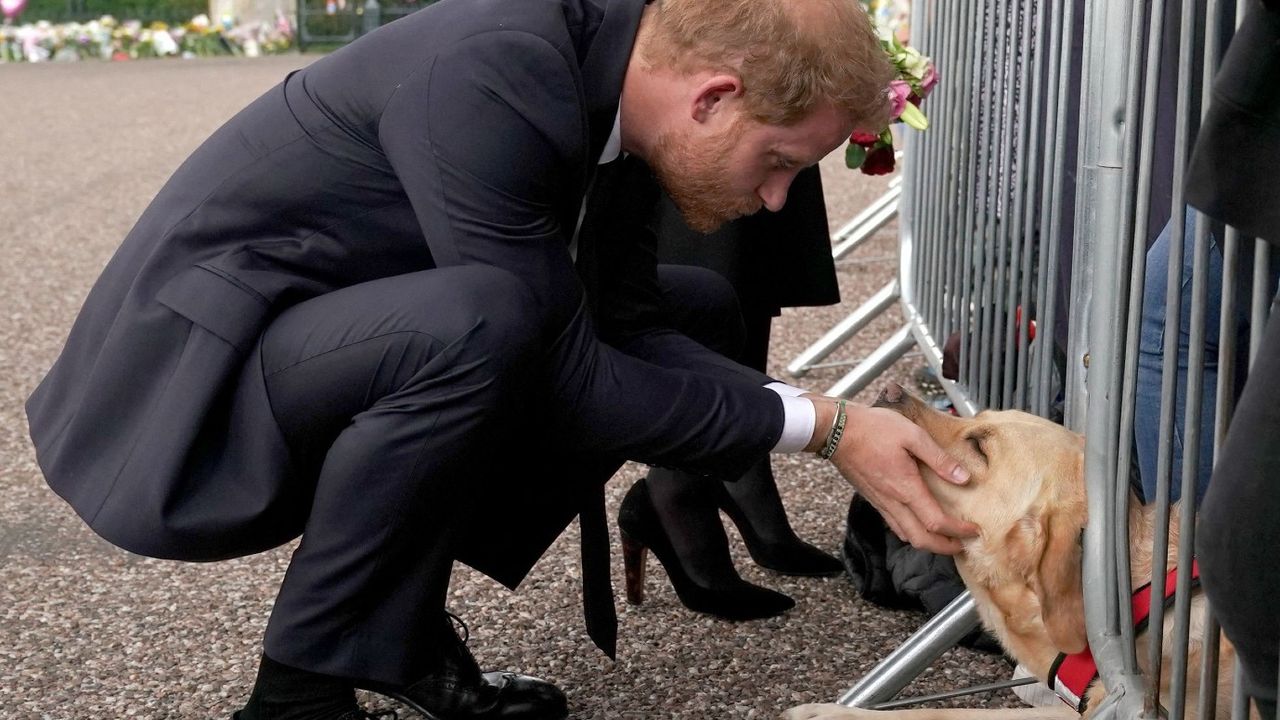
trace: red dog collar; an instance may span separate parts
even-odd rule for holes
[[[1048,684],[1068,706],[1083,714],[1087,708],[1087,689],[1099,676],[1091,651],[1087,646],[1083,651],[1070,655],[1060,653],[1050,669],[1047,680]],[[1151,584],[1147,583],[1133,592],[1131,603],[1133,620],[1136,629],[1139,633],[1146,627],[1150,611]],[[1168,571],[1165,582],[1165,607],[1172,604],[1176,591],[1177,567]],[[1192,559],[1192,587],[1199,581],[1198,561]]]

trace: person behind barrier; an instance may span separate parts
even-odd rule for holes
[[[734,567],[720,514],[722,508],[736,525],[752,559],[760,566],[787,575],[816,576],[838,574],[842,568],[840,561],[798,537],[791,527],[767,456],[731,482],[709,481],[669,468],[653,468],[628,491],[618,511],[618,525],[626,541],[663,549],[659,556],[682,604],[694,610],[737,621],[777,615],[795,605],[790,596],[744,581]],[[729,281],[741,314],[742,344],[732,357],[760,372],[766,371],[771,322],[784,306],[832,304],[840,300],[821,179],[817,166],[800,170],[789,191],[786,204],[776,212],[764,211],[730,222],[709,235],[690,228],[671,199],[664,194],[649,220],[656,234],[659,263],[707,268]],[[629,588],[629,600],[642,601],[642,587]],[[624,553],[624,561],[637,559],[635,553]]]
[[[1222,378],[1234,383],[1227,391],[1232,399],[1239,398],[1248,369],[1248,343],[1252,326],[1249,307],[1253,291],[1255,257],[1252,242],[1241,243],[1235,267],[1235,311],[1227,325],[1236,339],[1235,365],[1226,372],[1219,365],[1219,342],[1222,321],[1221,314],[1225,275],[1221,241],[1223,230],[1221,223],[1209,222],[1207,261],[1204,271],[1203,365],[1200,370],[1202,393],[1198,414],[1199,431],[1197,467],[1195,473],[1196,502],[1201,503],[1208,489],[1214,463],[1218,382]],[[1145,504],[1156,501],[1161,413],[1164,401],[1163,366],[1168,272],[1173,222],[1168,223],[1148,249],[1139,340],[1135,396],[1134,434],[1138,475],[1135,488]],[[1173,441],[1168,449],[1170,465],[1169,501],[1176,504],[1181,498],[1187,410],[1186,397],[1191,340],[1194,257],[1198,223],[1205,221],[1190,207],[1185,212],[1185,233],[1181,259],[1177,264],[1181,274],[1179,319],[1174,392]],[[1280,256],[1272,256],[1263,276],[1267,287],[1273,292],[1280,269]]]
[[[1145,503],[1155,502],[1157,494],[1157,469],[1163,393],[1163,363],[1166,307],[1172,226],[1170,221],[1147,250],[1135,391],[1134,435],[1140,495]],[[1223,271],[1223,261],[1219,243],[1220,233],[1210,231],[1208,263],[1205,269],[1206,295],[1204,334],[1204,364],[1202,369],[1202,400],[1199,410],[1199,442],[1196,475],[1196,500],[1201,500],[1207,488],[1213,463],[1215,400],[1219,375],[1218,358]],[[1190,344],[1192,287],[1191,277],[1195,248],[1197,214],[1189,208],[1185,214],[1185,235],[1182,255],[1175,264],[1181,269],[1179,335],[1178,343],[1173,427],[1174,440],[1169,449],[1171,466],[1169,491],[1170,503],[1180,500],[1186,413],[1186,392]],[[1247,337],[1248,320],[1242,309],[1231,321],[1241,336]]]
[[[1257,702],[1261,717],[1275,717],[1280,663],[1280,619],[1274,601],[1280,591],[1280,565],[1275,562],[1275,548],[1280,545],[1280,485],[1275,478],[1280,462],[1280,383],[1280,314],[1272,313],[1231,423],[1200,512],[1196,540],[1204,589],[1226,636],[1234,643],[1242,668],[1244,689]],[[1280,204],[1276,203],[1277,169],[1280,165],[1280,16],[1280,0],[1253,1],[1215,79],[1211,104],[1197,140],[1187,180],[1187,202],[1209,215],[1236,228],[1243,234],[1280,244]]]
[[[1186,393],[1191,334],[1192,280],[1197,229],[1201,220],[1191,208],[1184,209],[1184,235],[1181,259],[1169,256],[1173,229],[1172,205],[1178,86],[1177,72],[1161,72],[1157,105],[1150,227],[1162,227],[1148,242],[1135,393],[1134,433],[1137,468],[1135,488],[1146,503],[1156,500],[1161,416],[1164,401],[1163,366],[1168,273],[1171,261],[1180,269],[1180,305],[1174,389],[1173,441],[1169,447],[1170,476],[1169,489],[1170,503],[1180,500],[1187,410]],[[1204,331],[1201,404],[1198,410],[1199,426],[1198,466],[1195,471],[1196,501],[1202,500],[1209,485],[1213,465],[1217,390],[1220,377],[1233,382],[1227,393],[1237,399],[1248,367],[1247,343],[1251,327],[1249,307],[1253,289],[1255,259],[1252,242],[1240,243],[1235,268],[1235,314],[1225,322],[1237,341],[1236,365],[1231,368],[1220,368],[1218,362],[1224,270],[1222,247],[1224,232],[1221,222],[1209,221],[1207,263],[1204,270]],[[1182,9],[1174,4],[1165,8],[1165,37],[1162,49],[1162,67],[1177,68]],[[1236,3],[1224,3],[1218,7],[1216,27],[1223,35],[1217,45],[1226,48],[1235,29]],[[1193,106],[1200,104],[1202,69],[1194,66],[1190,81]],[[1280,257],[1272,257],[1262,276],[1272,289],[1280,272]],[[1196,14],[1197,32],[1204,34],[1204,15]],[[1200,118],[1190,117],[1194,132]]]
[[[644,212],[654,174],[695,229],[707,230],[763,207],[780,208],[796,172],[837,148],[856,127],[884,127],[891,72],[864,13],[849,0],[445,0],[382,28],[288,76],[219,129],[175,172],[132,229],[88,295],[60,357],[26,403],[39,464],[49,483],[100,535],[129,551],[162,558],[210,561],[260,552],[301,535],[270,616],[256,684],[240,720],[361,718],[354,687],[387,693],[436,718],[564,718],[567,699],[552,683],[513,673],[481,673],[443,608],[452,563],[460,559],[512,588],[576,514],[580,520],[588,633],[611,656],[617,619],[608,587],[603,484],[625,458],[732,478],[772,451],[817,451],[878,506],[901,536],[936,551],[956,551],[973,526],[943,515],[918,474],[917,459],[960,483],[968,475],[918,428],[890,412],[820,397],[786,397],[765,387],[769,378],[718,355],[664,325],[664,288],[649,235],[624,211]]]

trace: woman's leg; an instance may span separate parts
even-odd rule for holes
[[[842,572],[843,567],[838,559],[799,538],[791,527],[773,474],[771,458],[765,457],[738,479],[722,483],[725,493],[722,499],[722,506],[738,528],[754,561],[763,567],[783,574],[813,576],[833,575]],[[743,318],[746,334],[740,362],[762,372],[766,371],[772,316],[767,310],[744,309]]]

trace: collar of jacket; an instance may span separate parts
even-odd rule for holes
[[[1099,676],[1096,664],[1088,646],[1083,651],[1069,655],[1060,653],[1048,672],[1047,683],[1066,704],[1082,714],[1087,710],[1087,690]],[[1150,582],[1133,591],[1131,598],[1132,615],[1136,632],[1141,632],[1146,628],[1150,613],[1152,588]],[[1172,568],[1166,574],[1164,590],[1164,603],[1166,607],[1172,604],[1176,593],[1177,577],[1177,568]],[[1199,583],[1198,561],[1193,559],[1191,569],[1192,587]]]
[[[649,0],[585,0],[586,3],[602,6],[603,16],[585,52],[581,70],[584,91],[586,95],[586,108],[589,133],[589,151],[586,156],[590,164],[594,164],[601,153],[613,127],[618,111],[623,82],[643,9]]]

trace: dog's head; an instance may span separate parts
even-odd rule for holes
[[[1047,633],[1058,649],[1071,653],[1083,650],[1086,644],[1081,581],[1081,533],[1087,518],[1083,473],[1083,437],[1043,418],[1017,411],[985,411],[972,418],[961,418],[936,410],[894,384],[883,392],[875,405],[897,411],[925,430],[939,445],[971,472],[971,482],[958,486],[941,479],[922,463],[920,472],[946,512],[980,527],[980,536],[966,543],[964,556],[958,559],[970,574],[992,587],[1024,585],[1036,594]]]

